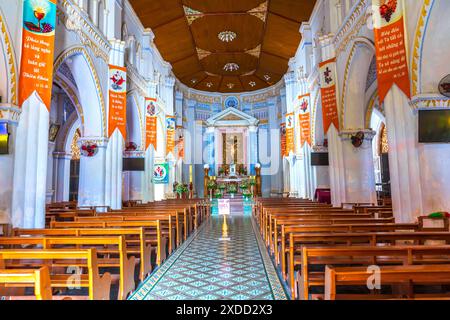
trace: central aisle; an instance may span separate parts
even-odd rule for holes
[[[130,299],[134,300],[262,300],[287,299],[285,292],[259,235],[250,216],[233,215],[226,218],[226,225],[223,216],[213,216],[174,253],[136,292]]]

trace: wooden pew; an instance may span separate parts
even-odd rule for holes
[[[35,270],[26,269],[22,269],[0,270],[0,297],[6,295],[6,290],[2,294],[2,287],[6,287],[11,288],[17,285],[30,285],[34,286],[34,296],[36,300],[52,300],[53,298],[51,286],[50,275],[47,265],[42,267]]]
[[[0,246],[6,249],[18,249],[22,247],[35,248],[39,246],[44,249],[79,249],[96,248],[98,255],[98,268],[119,268],[119,277],[117,281],[119,285],[118,300],[125,300],[130,293],[135,289],[134,274],[136,263],[134,256],[128,257],[128,253],[124,236],[104,236],[100,237],[16,237],[0,238]],[[67,267],[76,265],[81,267],[85,267],[85,263],[79,264],[75,261],[71,261],[67,263],[55,263],[56,266],[63,266]],[[21,265],[14,265],[14,267],[21,267]]]
[[[416,245],[412,246],[355,246],[333,247],[302,247],[301,264],[301,270],[298,277],[298,295],[301,300],[309,300],[309,288],[312,286],[324,286],[324,273],[310,270],[310,266],[318,266],[331,265],[335,267],[340,266],[368,266],[375,265],[379,266],[390,265],[434,264],[450,264],[450,246],[425,246]]]
[[[156,263],[159,267],[166,258],[166,253],[167,237],[163,236],[161,232],[161,224],[159,220],[155,221],[111,221],[89,222],[53,222],[51,225],[52,228],[60,229],[62,228],[67,229],[76,228],[74,229],[87,228],[137,228],[141,227],[144,228],[146,234],[150,236],[148,242],[155,245],[156,251]]]
[[[110,300],[111,275],[107,272],[100,276],[97,260],[97,254],[96,249],[92,249],[78,250],[64,250],[54,249],[50,250],[38,249],[18,249],[0,250],[0,264],[7,267],[8,265],[8,260],[20,260],[23,264],[30,263],[34,268],[38,263],[42,266],[48,265],[54,260],[66,260],[71,261],[78,260],[82,260],[86,261],[86,274],[80,275],[79,283],[76,283],[82,288],[88,288],[88,297],[74,296],[69,296],[73,299],[87,298],[91,300]],[[68,288],[73,285],[70,280],[71,275],[66,275],[56,274],[51,271],[50,278],[52,288]],[[23,284],[24,287],[30,287],[35,285],[29,284]]]
[[[103,236],[101,237],[116,236],[121,236],[125,237],[126,246],[128,255],[132,255],[139,259],[139,278],[142,282],[152,272],[151,257],[152,248],[144,229],[145,228],[72,228],[70,229],[14,229],[13,236],[32,237],[79,237],[81,238],[86,237]]]
[[[302,250],[305,246],[313,246],[326,247],[330,248],[354,245],[359,246],[364,245],[369,246],[382,245],[386,246],[389,245],[393,246],[398,245],[412,244],[421,245],[429,244],[430,241],[439,242],[446,244],[450,244],[450,232],[373,232],[365,233],[296,233],[292,234],[293,239],[292,243],[287,250],[288,258],[288,279],[291,289],[292,296],[295,296],[295,282],[294,271],[296,266],[301,265],[303,261],[301,256]]]
[[[409,284],[407,292],[400,295],[392,295],[372,294],[358,295],[350,294],[341,295],[337,294],[337,287],[344,285],[350,285],[355,286],[359,285],[366,286],[368,278],[367,268],[363,267],[349,267],[335,268],[327,265],[325,272],[325,300],[348,299],[413,299],[423,297],[423,295],[415,295],[412,285],[416,284],[437,285],[446,285],[450,284],[450,265],[412,265],[410,266],[386,266],[380,267],[379,274],[381,277],[382,285],[402,285]],[[441,295],[448,299],[449,297],[448,292]],[[440,295],[433,294],[431,298],[438,298]]]

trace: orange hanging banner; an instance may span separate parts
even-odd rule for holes
[[[111,136],[117,128],[121,133],[125,141],[126,139],[126,76],[126,68],[117,66],[109,65],[109,123],[108,127],[109,129],[108,136],[111,137]]]
[[[151,144],[155,148],[153,149],[157,150],[157,126],[156,105],[157,99],[155,98],[147,98],[145,99],[146,111],[146,141],[145,150],[147,150]]]
[[[176,121],[174,116],[166,116],[166,135],[167,133],[166,142],[166,155],[170,154],[171,152],[175,157],[175,139]]]
[[[303,147],[305,143],[309,143],[307,144],[311,146],[311,137],[310,114],[310,95],[309,93],[304,95],[298,97],[298,98],[300,105],[299,119],[300,129],[300,146]]]
[[[402,0],[373,0],[372,3],[375,40],[377,68],[378,91],[379,95],[379,102],[383,103],[387,94],[395,83],[405,94],[409,98],[411,98],[411,93],[405,39],[403,8],[403,4]]]
[[[184,137],[182,136],[180,136],[177,144],[178,152],[178,158],[180,159],[184,159]]]
[[[286,156],[286,128],[285,123],[282,123],[280,126],[280,135],[281,155],[282,157]]]
[[[339,120],[337,108],[336,83],[336,58],[334,58],[323,62],[319,64],[321,85],[322,110],[323,118],[323,122],[324,132],[326,135],[329,129],[332,124],[335,126],[336,130],[339,130]]]
[[[290,114],[286,114],[286,156],[288,156],[292,150],[293,154],[295,152],[294,133],[294,124],[295,126],[294,119],[294,113],[288,113]]]
[[[22,52],[19,85],[19,105],[21,106],[35,91],[49,111],[50,110],[52,85],[53,79],[53,69],[54,47],[56,16],[56,0],[24,0],[23,18]]]

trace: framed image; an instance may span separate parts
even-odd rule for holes
[[[51,142],[55,142],[60,128],[60,125],[58,124],[51,124],[49,130],[49,141]]]

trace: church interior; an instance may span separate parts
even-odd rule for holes
[[[439,300],[450,300],[450,80],[450,1],[441,0],[1,0],[0,9],[0,300]]]

